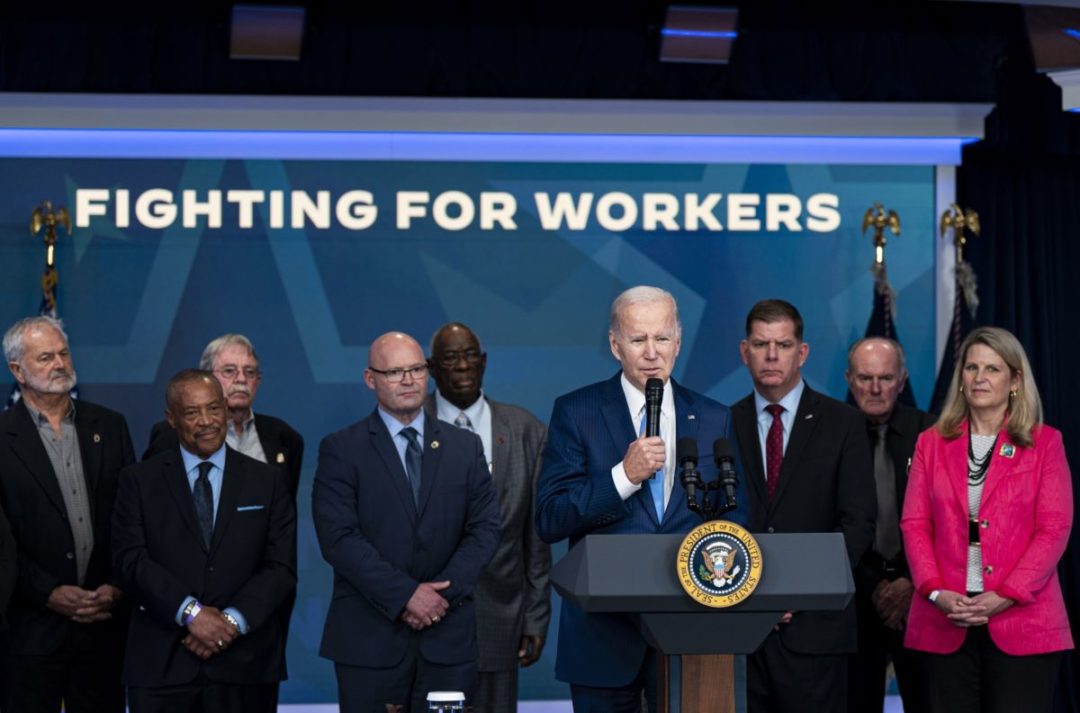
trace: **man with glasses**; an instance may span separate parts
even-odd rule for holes
[[[334,587],[319,654],[334,661],[342,713],[390,710],[397,705],[415,711],[424,710],[426,693],[433,690],[463,691],[471,702],[476,680],[478,650],[473,595],[478,578],[494,554],[499,536],[499,507],[478,436],[442,423],[424,413],[428,368],[419,344],[407,334],[391,331],[372,342],[364,382],[375,394],[377,407],[370,416],[322,440],[312,496],[313,521],[323,556],[334,569]]]
[[[546,432],[545,426],[524,408],[491,400],[481,390],[487,360],[477,336],[464,324],[450,322],[439,329],[433,336],[429,366],[438,388],[426,398],[425,408],[442,420],[479,435],[498,496],[501,513],[501,537],[496,553],[477,584],[476,599],[479,646],[479,683],[474,701],[475,710],[487,713],[509,713],[517,709],[518,667],[527,667],[538,661],[544,645],[551,609],[548,577],[551,561],[549,546],[535,532],[533,502]]]
[[[254,413],[252,407],[261,379],[258,357],[251,342],[242,334],[225,334],[208,343],[200,358],[199,369],[213,372],[225,393],[228,407],[227,445],[232,448],[259,461],[277,466],[283,471],[294,501],[298,490],[304,445],[303,438],[283,420],[263,414]],[[178,443],[176,432],[162,420],[152,428],[149,445],[143,456],[144,460],[158,453],[175,449]]]

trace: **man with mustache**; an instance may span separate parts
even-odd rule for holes
[[[550,547],[537,536],[534,524],[534,497],[546,432],[545,426],[525,409],[489,399],[481,390],[487,357],[476,334],[466,326],[457,322],[444,325],[434,334],[428,364],[438,389],[427,397],[424,408],[442,420],[479,435],[499,500],[501,515],[501,538],[495,555],[477,584],[476,599],[479,652],[479,682],[473,708],[480,713],[508,713],[517,709],[518,668],[530,666],[538,660],[543,649],[551,610],[549,581]]]
[[[8,629],[0,638],[0,709],[7,711],[105,711],[122,713],[125,701],[120,676],[129,607],[112,569],[110,525],[120,470],[135,461],[126,421],[120,414],[84,400],[73,401],[69,395],[77,380],[66,335],[59,320],[41,315],[21,320],[8,329],[3,339],[4,356],[21,392],[21,400],[0,416],[0,497],[16,544],[18,569],[16,589],[7,612]]]
[[[253,405],[262,377],[258,357],[250,340],[242,334],[224,334],[207,344],[200,359],[199,369],[212,372],[220,383],[227,399],[228,409],[227,443],[229,447],[262,462],[274,465],[282,469],[294,500],[298,490],[304,445],[303,438],[283,420],[271,416],[253,413]],[[152,427],[149,446],[143,456],[144,460],[160,452],[174,449],[177,445],[176,433],[164,420]]]

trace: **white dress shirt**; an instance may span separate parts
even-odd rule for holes
[[[450,402],[436,389],[435,396],[437,416],[439,420],[455,425],[459,415],[463,413],[468,418],[474,432],[481,439],[486,461],[490,472],[493,466],[492,431],[492,421],[491,410],[485,399],[482,390],[478,399],[472,404],[463,410]]]
[[[665,445],[665,462],[663,470],[664,486],[664,508],[666,509],[673,488],[675,464],[676,418],[673,392],[670,381],[665,385],[661,406],[660,433]],[[623,373],[620,380],[628,408],[630,418],[636,434],[641,431],[641,422],[644,417],[646,401],[644,393],[636,388]],[[640,490],[644,482],[635,485],[627,477],[622,460],[612,468],[611,474],[616,490],[624,501]]]

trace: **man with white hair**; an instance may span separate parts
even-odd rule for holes
[[[283,420],[253,411],[253,403],[262,379],[258,356],[250,340],[242,334],[224,334],[207,344],[200,359],[199,368],[213,373],[225,392],[229,412],[227,438],[229,447],[262,462],[277,466],[284,471],[286,481],[294,500],[298,490],[304,446],[303,438]],[[175,449],[178,443],[176,433],[164,420],[153,426],[144,460],[160,452]]]
[[[8,629],[0,639],[0,709],[11,711],[107,711],[122,713],[124,707],[121,668],[129,611],[112,569],[110,524],[121,469],[134,462],[134,451],[123,415],[84,400],[74,401],[69,394],[77,379],[66,334],[60,321],[44,315],[20,320],[7,330],[3,339],[4,356],[21,392],[21,399],[0,417],[0,499],[15,541],[18,567],[16,589],[7,612]]]
[[[727,407],[670,380],[681,345],[681,332],[676,301],[671,294],[657,287],[637,286],[622,292],[611,305],[608,336],[611,352],[622,368],[612,377],[558,398],[553,408],[536,501],[537,529],[541,538],[552,544],[567,538],[571,547],[590,534],[685,534],[702,521],[688,506],[686,492],[676,476],[675,445],[678,438],[695,438],[700,453],[710,453],[715,439],[732,437],[731,415]],[[559,627],[556,677],[569,683],[575,711],[638,711],[643,691],[651,711],[657,709],[657,652],[648,646],[629,614],[589,614],[564,598]],[[664,383],[658,437],[645,435],[646,382],[655,377]],[[715,481],[719,475],[711,459],[703,458],[698,466],[704,481]],[[746,523],[745,501],[740,492],[738,509],[724,515],[725,519]]]

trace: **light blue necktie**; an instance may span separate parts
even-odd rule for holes
[[[662,522],[664,515],[664,471],[661,469],[656,472],[656,476],[646,481],[647,486],[650,492],[657,517],[658,523]],[[641,418],[639,430],[639,436],[644,435],[647,423],[647,414],[643,413]]]

